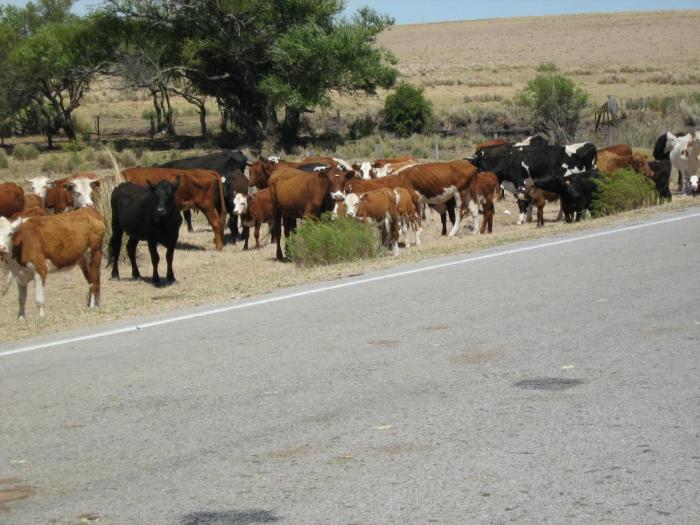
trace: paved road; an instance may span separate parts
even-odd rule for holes
[[[338,282],[284,291],[256,303],[231,303],[218,312],[187,311],[179,321],[134,330],[123,324],[111,335],[8,354],[14,347],[0,347],[0,523],[10,525],[99,523],[158,525],[459,523],[700,524],[700,213],[680,212],[619,233],[575,234],[440,260]]]

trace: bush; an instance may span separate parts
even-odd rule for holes
[[[381,251],[377,225],[371,225],[348,218],[330,219],[330,214],[325,214],[320,220],[312,220],[304,221],[288,239],[286,245],[287,252],[295,264],[301,267],[308,267],[338,263],[360,259],[377,257]]]
[[[368,113],[367,113],[358,117],[349,124],[348,137],[351,140],[355,140],[372,135],[374,131],[376,124],[372,116]]]
[[[603,174],[597,182],[597,190],[594,197],[593,212],[595,216],[608,215],[628,210],[636,209],[658,203],[659,196],[655,189],[653,181],[628,169],[620,169],[611,174]]]
[[[6,169],[9,167],[9,163],[8,158],[4,150],[5,149],[0,149],[0,169]]]
[[[544,72],[528,82],[525,87],[518,95],[517,100],[519,104],[529,110],[532,114],[535,131],[548,131],[560,143],[570,143],[574,138],[580,118],[580,113],[587,103],[589,94],[576,86],[569,78],[554,72]],[[542,69],[543,64],[538,68],[542,71],[548,68]]]
[[[77,138],[66,143],[60,145],[61,149],[65,152],[76,153],[82,151],[86,146],[85,142],[81,138]]]
[[[422,89],[407,83],[402,83],[397,88],[395,92],[387,97],[382,114],[384,127],[400,136],[405,137],[415,133],[419,133],[427,130],[431,124],[432,118],[432,104],[425,97]]]
[[[119,162],[121,167],[128,167],[135,166],[139,163],[136,155],[133,151],[129,149],[124,149],[119,155]]]
[[[35,145],[31,144],[19,144],[14,147],[13,152],[13,158],[20,161],[33,160],[39,157],[39,151]]]
[[[64,164],[63,160],[61,156],[57,154],[52,154],[45,157],[41,164],[41,171],[46,172],[51,171],[55,173],[64,173]]]

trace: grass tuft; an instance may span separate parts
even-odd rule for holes
[[[655,189],[654,183],[649,179],[640,175],[630,169],[620,169],[611,174],[603,174],[597,182],[597,188],[593,210],[594,216],[601,216],[619,213],[624,211],[637,209],[658,203],[659,196]]]
[[[9,161],[4,149],[0,149],[0,169],[5,169],[9,168]]]
[[[286,243],[288,254],[296,265],[302,267],[309,267],[326,265],[362,259],[374,258],[382,254],[377,227],[348,218],[340,218],[331,221],[329,214],[325,214],[321,219],[304,221]]]
[[[37,147],[32,144],[19,144],[14,147],[13,152],[13,158],[20,161],[35,160],[39,155],[39,151]]]

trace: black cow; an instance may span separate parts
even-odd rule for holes
[[[653,178],[656,188],[656,189],[662,199],[670,201],[672,200],[672,195],[669,188],[669,184],[671,176],[672,168],[671,161],[668,159],[662,160],[650,161],[649,166],[653,173]]]
[[[240,151],[229,150],[207,155],[170,161],[159,167],[182,169],[206,169],[218,172],[222,179],[227,208],[229,212],[233,209],[233,200],[237,192],[247,192],[248,181],[243,174],[248,163],[247,157]],[[228,220],[228,225],[234,244],[240,236],[237,223],[238,217],[231,213]],[[187,209],[182,212],[187,224],[189,232],[193,232],[191,214],[191,210]]]
[[[122,236],[125,231],[128,235],[127,251],[132,267],[132,278],[141,279],[136,260],[136,249],[140,240],[147,241],[153,267],[153,285],[160,286],[161,282],[158,270],[159,256],[157,250],[157,244],[165,245],[167,268],[166,285],[175,282],[175,278],[172,265],[174,252],[178,239],[182,218],[175,203],[175,194],[180,182],[179,175],[173,183],[163,180],[154,185],[149,181],[146,187],[127,182],[120,184],[111,194],[112,220],[112,237],[109,244],[109,262],[112,266],[112,279],[119,279],[118,261],[121,249]]]
[[[600,178],[598,171],[594,169],[583,172],[570,175],[565,177],[557,175],[549,175],[535,179],[534,184],[538,188],[560,195],[561,207],[567,222],[580,221],[584,211],[591,211],[595,197],[595,191],[597,187],[596,180]]]

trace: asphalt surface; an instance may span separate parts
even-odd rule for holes
[[[700,214],[687,211],[659,217],[615,234],[605,230],[519,244],[325,284],[286,290],[252,301],[184,312],[176,323],[164,316],[137,329],[127,323],[81,332],[52,340],[88,337],[45,348],[44,341],[0,346],[0,523],[6,525],[99,523],[160,525],[472,523],[700,524]]]

